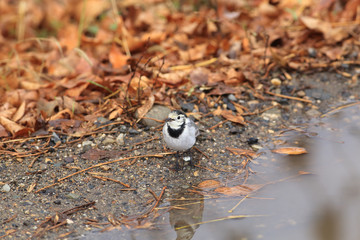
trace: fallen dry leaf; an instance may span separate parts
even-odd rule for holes
[[[206,180],[198,184],[198,187],[202,189],[215,188],[222,186],[220,185],[222,184],[218,181],[214,180]]]
[[[283,147],[285,148],[280,148],[272,150],[272,152],[280,154],[294,155],[298,155],[307,153],[306,149],[305,148],[297,147]]]
[[[148,112],[152,107],[155,101],[155,99],[154,95],[150,95],[150,96],[146,101],[141,107],[137,109],[137,115],[138,121],[142,119]]]
[[[12,120],[16,122],[20,120],[24,115],[25,113],[26,103],[27,102],[23,101],[19,108],[17,110],[12,118]]]
[[[221,112],[221,116],[230,121],[238,123],[244,125],[248,125],[245,122],[244,118],[240,115],[234,115],[232,111],[228,110],[224,110]]]
[[[251,150],[245,149],[241,149],[229,147],[227,147],[225,148],[234,154],[239,155],[243,155],[248,156],[254,158],[260,155]]]
[[[230,196],[248,195],[250,193],[262,187],[264,185],[236,185],[238,186],[230,187],[220,187],[214,190],[215,192]]]
[[[349,30],[346,28],[342,26],[338,27],[334,27],[328,22],[322,21],[322,20],[311,17],[306,16],[302,16],[300,19],[304,24],[307,28],[320,32],[324,35],[324,38],[330,42],[330,43],[342,41],[344,39],[349,36]]]
[[[128,61],[129,57],[122,53],[122,52],[119,47],[118,47],[114,44],[113,44],[110,50],[109,55],[109,60],[113,67],[118,69],[122,69],[127,63],[127,59]]]
[[[17,123],[2,116],[0,116],[0,124],[13,135],[14,135],[18,132],[24,129],[25,129],[25,127],[18,124]]]

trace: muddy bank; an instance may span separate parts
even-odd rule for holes
[[[0,168],[1,195],[0,216],[1,225],[0,236],[8,235],[17,239],[26,239],[32,236],[39,236],[47,239],[70,238],[78,238],[87,232],[95,229],[102,228],[158,228],[157,223],[167,214],[168,208],[161,208],[171,206],[171,199],[176,199],[192,190],[200,191],[193,187],[206,180],[217,180],[225,186],[232,186],[246,182],[260,184],[266,168],[266,162],[256,158],[249,160],[248,156],[234,154],[228,148],[247,149],[260,154],[264,145],[268,143],[281,131],[299,124],[307,123],[311,119],[326,113],[334,107],[359,100],[360,87],[358,82],[335,73],[317,73],[308,75],[300,74],[293,75],[292,80],[287,80],[279,87],[273,87],[271,91],[277,94],[297,96],[312,101],[310,103],[269,95],[263,101],[246,94],[243,99],[235,99],[231,96],[223,96],[217,105],[226,106],[231,110],[231,101],[236,102],[253,111],[258,110],[258,114],[245,116],[246,126],[225,121],[220,117],[209,114],[195,122],[202,132],[196,146],[200,151],[192,149],[189,155],[193,157],[193,166],[186,164],[181,171],[174,171],[174,155],[160,154],[167,152],[163,147],[161,140],[161,133],[158,128],[153,128],[140,124],[138,129],[134,129],[125,123],[109,123],[106,119],[101,122],[105,126],[99,133],[80,139],[73,138],[74,142],[55,147],[41,155],[22,158],[13,157],[9,154],[3,153]],[[45,144],[45,140],[40,138],[21,142],[7,142],[1,144],[12,145],[19,152]],[[59,135],[62,141],[66,141],[67,135]],[[51,229],[55,222],[64,224]],[[121,160],[111,163],[99,165],[117,159]],[[200,201],[207,195],[198,195]],[[84,205],[80,210],[73,208]],[[48,222],[47,217],[54,217]],[[215,110],[216,105],[208,111]]]

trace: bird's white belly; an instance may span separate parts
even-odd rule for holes
[[[174,150],[179,151],[184,151],[189,149],[195,144],[196,138],[194,134],[189,133],[189,131],[187,131],[186,134],[182,134],[177,138],[173,138],[169,136],[166,134],[164,134],[164,140],[168,147]],[[164,128],[163,131],[166,131]]]

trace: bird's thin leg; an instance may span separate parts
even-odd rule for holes
[[[183,166],[180,166],[179,160],[180,162],[181,160],[181,159],[179,155],[179,152],[176,152],[175,157],[176,161],[175,162],[175,171],[177,171],[181,170]]]

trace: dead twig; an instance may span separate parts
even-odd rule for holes
[[[360,101],[356,102],[347,104],[337,107],[336,108],[329,111],[325,113],[320,116],[322,118],[327,116],[333,113],[343,109],[346,108],[354,106],[360,104]]]
[[[194,147],[195,149],[202,154],[205,158],[210,159],[205,153],[195,146]]]
[[[140,145],[154,140],[158,140],[160,138],[158,137],[153,137],[155,138],[148,139],[134,144],[134,146]]]
[[[1,225],[3,225],[10,222],[16,218],[17,216],[17,214],[14,214],[14,215],[7,219],[2,222]]]
[[[105,181],[112,181],[120,184],[128,188],[130,188],[130,185],[124,183],[118,180],[113,179],[105,177],[100,176],[92,175],[93,178],[95,178]]]
[[[208,129],[211,130],[212,130],[223,124],[229,120],[224,120],[222,121],[221,121],[213,126]]]
[[[310,103],[311,105],[312,101],[310,100],[304,99],[296,97],[284,95],[283,94],[279,94],[273,93],[269,91],[266,91],[264,92],[270,95],[273,95],[274,96],[288,99],[300,101],[308,103]]]

